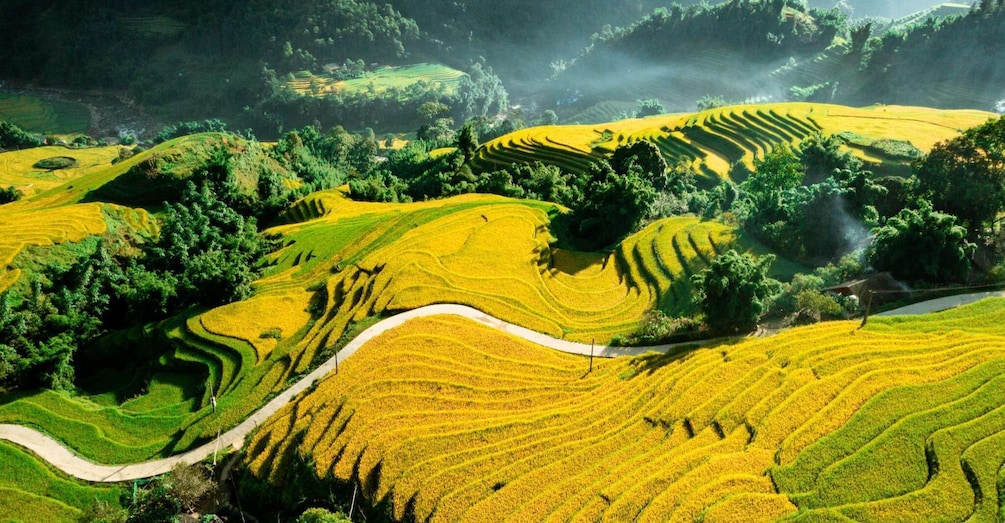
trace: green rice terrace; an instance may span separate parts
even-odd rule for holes
[[[392,91],[401,92],[420,82],[427,83],[447,94],[453,94],[456,90],[460,79],[465,76],[463,72],[441,64],[431,64],[425,63],[402,66],[383,66],[368,70],[360,77],[346,80],[337,80],[330,75],[323,74],[317,75],[306,71],[295,74],[295,78],[286,84],[298,93],[319,96],[339,93],[352,94],[367,94],[378,96]]]

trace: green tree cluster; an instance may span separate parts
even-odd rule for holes
[[[861,162],[838,149],[842,143],[838,138],[817,136],[802,142],[796,151],[783,144],[755,162],[755,171],[740,186],[740,198],[733,203],[732,209],[742,221],[746,229],[777,250],[796,259],[824,262],[852,249],[857,244],[867,239],[868,228],[876,224],[879,218],[875,205],[888,192],[886,188],[874,182],[870,172],[861,169]]]
[[[958,224],[955,216],[935,211],[931,203],[925,200],[919,200],[916,208],[905,208],[880,227],[874,230],[875,238],[868,252],[868,260],[878,271],[888,271],[900,278],[912,281],[922,280],[938,282],[963,282],[970,269],[969,255],[973,253],[974,245],[968,242],[966,228]]]
[[[7,121],[0,121],[0,150],[12,150],[38,147],[43,145],[43,140],[26,132],[16,125]]]
[[[979,234],[996,221],[1005,208],[1005,118],[997,118],[979,126],[964,131],[962,135],[935,145],[929,154],[916,164],[917,190],[923,197],[931,199],[935,208],[958,217],[972,234]]]
[[[43,386],[55,389],[71,389],[74,384],[73,356],[76,352],[109,331],[166,317],[192,306],[216,306],[249,297],[251,290],[250,284],[258,275],[257,261],[267,251],[267,243],[258,236],[255,218],[242,216],[218,197],[211,182],[206,181],[198,187],[190,181],[179,202],[167,204],[159,236],[136,247],[93,239],[82,245],[85,253],[67,266],[52,265],[31,283],[31,291],[22,297],[10,291],[0,294],[0,386],[11,388]]]
[[[745,332],[755,329],[759,319],[767,309],[770,299],[781,290],[780,283],[766,276],[775,256],[770,255],[757,259],[747,254],[740,254],[731,249],[713,260],[708,268],[692,277],[697,293],[697,300],[708,324],[714,332]]]

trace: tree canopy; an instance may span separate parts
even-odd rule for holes
[[[1005,118],[998,118],[980,126],[966,130],[962,135],[936,145],[926,157],[917,164],[918,190],[930,199],[935,208],[960,218],[972,233],[978,233],[1005,209]]]
[[[925,280],[933,282],[964,282],[970,267],[968,256],[974,248],[973,244],[967,242],[967,230],[957,223],[957,217],[933,210],[932,204],[926,200],[920,200],[915,208],[904,209],[880,227],[873,230],[875,238],[868,252],[868,259],[877,270],[890,272],[896,277],[908,280]]]
[[[697,300],[712,330],[720,332],[743,332],[755,329],[757,322],[766,310],[770,298],[779,292],[781,288],[780,283],[766,275],[775,258],[771,255],[756,259],[748,254],[741,254],[732,249],[712,260],[710,266],[692,278],[697,291]]]

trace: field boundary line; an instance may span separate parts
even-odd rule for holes
[[[331,358],[260,408],[238,425],[203,445],[171,457],[141,463],[114,465],[97,464],[77,455],[57,440],[35,429],[13,424],[0,424],[0,439],[20,446],[32,452],[55,468],[75,478],[92,482],[119,482],[148,478],[166,473],[179,464],[194,464],[206,459],[215,452],[225,449],[241,449],[248,435],[275,413],[336,369],[338,364],[349,358],[369,341],[414,319],[432,316],[447,315],[463,317],[499,331],[548,348],[570,354],[607,358],[642,355],[653,352],[665,353],[673,349],[686,346],[703,346],[721,342],[730,338],[724,338],[650,346],[626,347],[580,343],[559,339],[510,323],[468,306],[453,304],[440,304],[426,306],[404,312],[383,320],[365,330]],[[886,313],[907,314],[921,314],[950,308],[994,295],[1001,296],[1003,292],[993,293],[977,293],[952,297],[950,302],[945,298],[928,301]]]

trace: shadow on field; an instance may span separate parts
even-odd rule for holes
[[[636,357],[630,363],[631,369],[622,375],[622,379],[630,379],[642,374],[651,375],[665,366],[675,363],[684,363],[695,355],[699,350],[707,350],[721,352],[723,347],[738,344],[742,339],[728,339],[724,340],[715,340],[711,343],[698,341],[693,343],[686,343],[675,346],[665,353],[659,353],[655,352]]]

